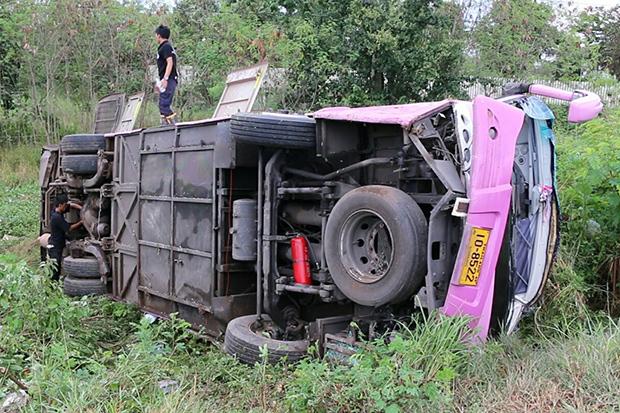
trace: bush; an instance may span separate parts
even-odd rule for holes
[[[620,158],[620,140],[617,135],[620,125],[620,110],[616,109],[605,113],[601,118],[578,126],[565,136],[561,136],[558,148],[559,189],[563,213],[567,216],[566,229],[573,240],[582,239],[582,249],[587,259],[582,264],[591,268],[592,264],[600,264],[610,252],[616,250],[620,242]]]
[[[330,364],[313,360],[302,361],[294,373],[294,378],[288,387],[286,396],[289,408],[293,411],[425,411],[442,410],[452,402],[452,384],[454,379],[463,368],[470,352],[462,337],[468,329],[467,320],[460,318],[449,318],[437,315],[429,320],[422,321],[412,329],[404,328],[397,334],[367,343],[365,348],[352,358],[352,365]]]
[[[82,104],[75,100],[62,96],[50,96],[43,102],[36,102],[30,99],[23,98],[17,101],[12,109],[4,109],[0,106],[0,146],[6,147],[17,145],[39,145],[44,142],[53,143],[58,142],[63,135],[81,132],[89,132],[92,128],[92,110],[90,104]]]
[[[562,238],[565,249],[574,257],[572,269],[578,278],[582,278],[584,283],[600,290],[606,290],[607,279],[598,275],[606,273],[606,264],[620,251],[620,151],[620,140],[617,132],[620,128],[620,108],[606,111],[600,118],[578,126],[564,129],[564,133],[558,139],[559,192],[563,217]]]

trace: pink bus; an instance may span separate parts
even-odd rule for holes
[[[247,113],[156,128],[63,137],[59,147],[46,147],[41,165],[42,231],[46,231],[52,199],[61,192],[84,205],[80,213],[85,229],[72,235],[63,260],[64,285],[67,294],[82,295],[106,292],[115,299],[134,304],[146,312],[163,317],[176,313],[216,340],[224,338],[224,350],[247,364],[258,360],[266,347],[269,361],[295,361],[307,355],[309,343],[317,343],[320,352],[344,355],[353,352],[360,333],[371,338],[387,333],[399,323],[410,323],[417,313],[434,311],[470,317],[474,341],[481,341],[499,330],[515,331],[522,316],[537,302],[551,268],[558,243],[558,206],[555,163],[554,115],[538,96],[569,101],[568,121],[581,123],[596,117],[603,108],[597,95],[582,91],[569,93],[539,85],[511,85],[505,97],[357,108],[335,107],[322,109],[308,116],[273,113]]]

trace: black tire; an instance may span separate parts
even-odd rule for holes
[[[329,216],[326,228],[325,243],[326,259],[329,271],[336,285],[344,295],[354,302],[363,305],[376,307],[390,303],[396,303],[406,300],[422,285],[426,271],[428,226],[423,212],[414,200],[404,192],[392,187],[374,185],[361,187],[349,192],[337,202]]]
[[[67,277],[89,279],[99,279],[101,276],[99,272],[99,264],[97,259],[91,257],[85,258],[73,258],[69,256],[63,260],[62,267],[63,272]]]
[[[98,150],[105,150],[106,144],[106,140],[103,134],[77,134],[75,135],[68,135],[62,138],[60,145],[62,152],[66,154],[94,154],[98,152]]]
[[[262,361],[261,354],[261,347],[267,347],[267,361],[272,364],[282,361],[293,363],[298,361],[307,356],[309,343],[307,340],[285,341],[272,339],[254,332],[251,327],[257,320],[256,315],[249,315],[236,318],[229,322],[227,326],[224,343],[224,351],[230,355],[234,356],[241,362],[252,365]],[[263,314],[263,318],[269,322],[270,318]]]
[[[107,286],[98,279],[85,279],[81,278],[65,277],[63,284],[63,291],[67,296],[78,297],[90,295],[103,295],[107,293]]]
[[[97,170],[98,155],[87,154],[89,155],[66,155],[62,157],[61,163],[64,173],[71,173],[77,175],[94,175]]]
[[[299,115],[290,115],[271,113],[240,113],[232,116],[230,127],[232,138],[239,142],[264,146],[295,149],[310,149],[315,147],[316,143],[316,128],[314,119]]]

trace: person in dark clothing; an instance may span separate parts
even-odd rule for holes
[[[71,207],[79,210],[83,207],[77,204],[69,202],[68,198],[66,194],[61,194],[56,197],[54,204],[54,208],[51,214],[51,218],[50,222],[51,232],[48,244],[49,246],[49,257],[55,260],[56,264],[52,276],[53,280],[58,281],[60,277],[63,256],[63,252],[66,242],[68,232],[77,229],[82,225],[82,220],[76,223],[71,225],[65,220],[64,215]]]
[[[158,82],[159,98],[159,108],[162,121],[162,124],[174,124],[176,115],[172,109],[171,106],[178,82],[177,61],[177,55],[175,50],[169,40],[170,34],[170,30],[167,26],[161,25],[155,30],[156,40],[158,44],[157,59],[158,74],[160,81]]]

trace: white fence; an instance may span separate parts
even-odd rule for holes
[[[605,107],[613,107],[620,106],[620,83],[611,85],[597,86],[589,82],[580,82],[576,81],[568,82],[541,80],[529,80],[525,83],[531,83],[542,84],[560,89],[569,91],[580,90],[585,90],[590,91],[599,95],[604,103]],[[503,85],[512,81],[507,79],[493,79],[493,84],[485,84],[478,82],[464,86],[464,90],[472,100],[475,96],[482,95],[493,97],[497,97],[501,96]],[[558,104],[562,104],[562,100],[543,98],[549,103]]]

